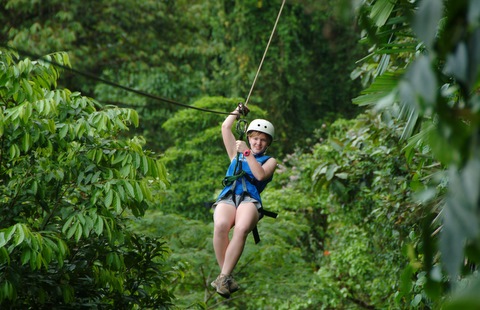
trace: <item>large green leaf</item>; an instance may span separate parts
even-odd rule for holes
[[[422,0],[412,23],[412,27],[419,39],[423,41],[428,48],[431,48],[434,41],[436,37],[439,24],[440,20],[443,15],[443,1],[433,0]]]
[[[468,65],[469,65],[468,61],[469,59],[466,46],[464,43],[460,43],[457,47],[456,51],[453,53],[448,55],[444,70],[446,74],[451,75],[459,81],[464,83],[468,82]]]
[[[374,4],[371,11],[370,16],[374,22],[377,27],[379,27],[384,26],[395,6],[396,0],[377,0]]]
[[[378,76],[370,86],[366,89],[361,92],[361,95],[351,100],[353,103],[358,105],[365,106],[375,107],[383,99],[387,98],[391,98],[391,95],[397,86],[399,80],[401,76],[401,73],[386,72],[385,74]],[[394,100],[389,100],[389,107],[394,103]],[[388,107],[383,106],[383,108],[388,108]]]
[[[424,103],[428,108],[435,104],[436,99],[438,91],[438,83],[433,69],[431,63],[431,58],[427,56],[421,56],[416,59],[414,63],[410,65],[405,77],[412,87],[414,94],[422,98]]]
[[[480,159],[471,159],[459,174],[454,166],[450,169],[449,178],[450,185],[448,194],[443,212],[443,228],[441,237],[442,253],[442,259],[450,275],[453,280],[457,279],[463,259],[463,248],[465,243],[468,239],[477,238],[480,230],[480,223],[477,214],[477,209],[479,197],[480,177],[478,173],[480,170]]]

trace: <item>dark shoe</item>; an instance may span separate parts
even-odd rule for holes
[[[234,280],[233,276],[230,275],[228,276],[229,280],[229,289],[230,293],[233,293],[239,290],[240,288],[236,281]]]
[[[213,282],[212,283],[212,287],[215,283],[216,290],[218,294],[225,298],[229,298],[231,293],[229,288],[230,284],[230,276],[228,275],[220,274],[218,278]]]
[[[238,284],[231,275],[226,275],[220,274],[215,280],[211,282],[211,286],[216,289],[219,294],[225,297],[224,295],[227,295],[225,289],[223,288],[220,289],[221,292],[218,291],[218,287],[223,285],[225,285],[221,283],[224,281],[227,281],[227,285],[229,293],[230,294],[235,292],[239,290],[240,288]]]
[[[220,274],[215,280],[211,282],[211,286],[216,289],[219,282],[219,280],[221,276]]]

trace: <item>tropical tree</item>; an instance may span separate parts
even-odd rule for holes
[[[398,134],[373,113],[367,113],[349,121],[339,120],[328,126],[328,137],[323,137],[323,141],[315,145],[310,155],[302,155],[310,162],[308,175],[313,179],[313,187],[321,198],[319,204],[314,212],[325,215],[328,226],[322,239],[324,256],[320,256],[317,262],[319,269],[313,276],[317,283],[309,290],[308,295],[313,304],[325,309],[334,308],[379,308],[404,309],[410,306],[430,308],[436,304],[423,297],[425,275],[413,274],[407,267],[410,261],[418,266],[418,261],[415,252],[422,230],[422,226],[418,219],[424,217],[427,210],[415,201],[413,193],[418,186],[420,174],[427,174],[436,168],[431,158],[421,154],[421,150],[415,149],[416,155],[413,161],[407,162]]]
[[[403,120],[395,129],[400,131],[402,139],[409,139],[408,151],[415,145],[422,145],[439,163],[437,172],[422,179],[432,181],[423,183],[421,201],[431,212],[423,217],[424,225],[423,240],[417,250],[422,254],[418,258],[424,265],[410,264],[409,269],[425,273],[427,282],[425,291],[430,298],[436,299],[446,292],[461,292],[461,302],[479,305],[480,301],[465,287],[478,287],[477,266],[480,255],[478,244],[480,237],[478,207],[479,168],[480,158],[478,154],[478,102],[480,27],[480,4],[476,1],[393,1],[380,0],[364,4],[361,8],[360,21],[366,31],[366,40],[372,43],[372,52],[361,73],[371,85],[355,102],[359,104],[368,105],[382,112],[385,117]],[[440,186],[447,181],[447,188]],[[438,226],[437,214],[442,226]]]
[[[129,217],[140,217],[167,185],[165,169],[154,153],[143,149],[145,142],[142,137],[122,138],[122,133],[133,125],[138,127],[138,114],[133,110],[107,106],[102,107],[94,100],[67,89],[57,89],[57,81],[61,72],[51,62],[69,66],[69,59],[66,53],[54,53],[37,60],[21,59],[14,53],[0,49],[0,280],[0,306],[8,309],[101,307],[106,309],[167,307],[172,304],[173,296],[165,285],[170,269],[163,265],[168,249],[162,241],[145,237],[128,229]]]
[[[138,132],[145,136],[152,149],[159,150],[172,145],[169,134],[164,132],[161,124],[179,110],[177,106],[100,83],[96,76],[134,89],[189,105],[205,96],[221,96],[246,100],[281,5],[281,1],[183,1],[137,1],[125,0],[88,2],[77,0],[66,3],[56,0],[26,2],[22,0],[9,0],[0,9],[0,17],[3,21],[0,34],[1,41],[25,53],[41,55],[60,50],[68,52],[77,72],[64,72],[60,83],[71,89],[78,89],[102,103],[135,108],[142,119]],[[297,0],[286,3],[250,99],[252,103],[269,112],[276,125],[282,148],[291,151],[299,139],[310,133],[324,119],[341,115],[354,116],[359,109],[350,103],[350,98],[357,95],[360,89],[358,80],[351,80],[349,76],[361,52],[358,43],[359,33],[353,18],[341,19],[334,14],[337,1],[330,0],[320,4]]]

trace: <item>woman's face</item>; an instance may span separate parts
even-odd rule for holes
[[[253,152],[253,153],[258,154],[264,152],[269,145],[270,141],[270,137],[267,135],[263,133],[253,131],[249,136],[249,141],[250,147]]]

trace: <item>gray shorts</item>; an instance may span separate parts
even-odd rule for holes
[[[238,208],[241,195],[235,195],[236,197],[235,203],[232,198],[234,194],[230,193],[224,197],[223,198],[216,201],[212,206],[212,208],[215,208],[218,204],[223,203],[228,204],[234,206]],[[261,203],[257,200],[251,197],[247,194],[243,198],[242,202],[252,202],[256,206],[257,210],[261,209],[262,207]]]

